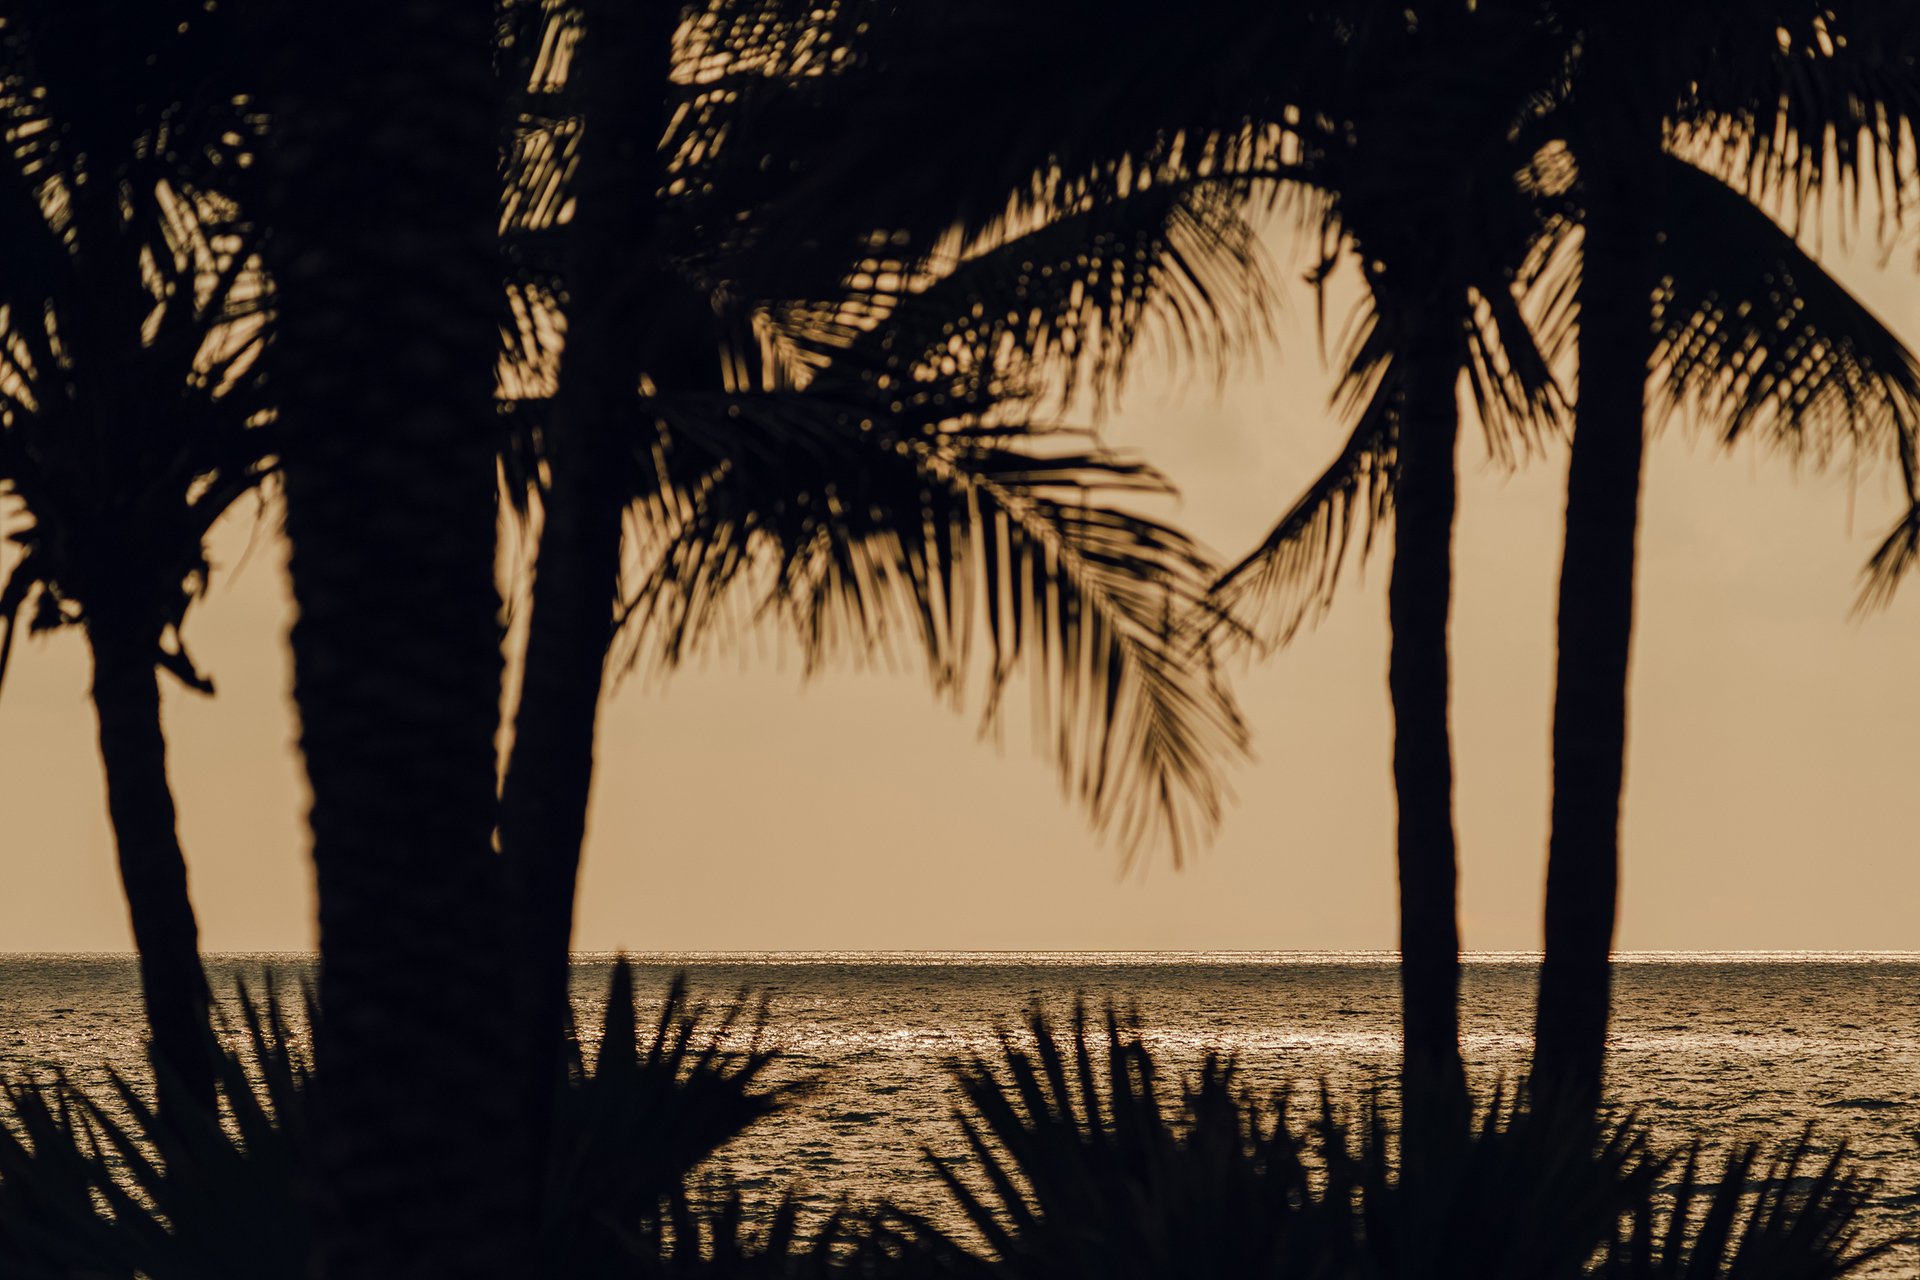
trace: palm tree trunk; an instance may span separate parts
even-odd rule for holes
[[[618,584],[631,438],[640,412],[639,390],[646,335],[643,278],[655,214],[659,138],[664,128],[672,48],[682,6],[674,3],[634,4],[614,0],[586,5],[586,29],[569,74],[585,118],[570,241],[568,328],[555,415],[547,440],[550,476],[536,566],[527,654],[500,814],[501,842],[521,905],[518,967],[528,993],[533,1024],[552,1039],[537,1046],[533,1083],[535,1104],[552,1091],[567,1008],[568,959],[576,886],[592,780],[595,727]]]
[[[154,655],[156,642],[140,627],[126,628],[95,618],[87,628],[93,660],[92,698],[99,726],[99,741],[122,886],[131,921],[150,1036],[150,1052],[164,1105],[174,1097],[212,1113],[216,1101],[208,984],[198,950],[197,927],[176,827],[176,812],[168,778]]]
[[[279,84],[269,265],[278,284],[280,327],[272,357],[285,429],[284,468],[296,621],[291,635],[317,876],[321,962],[317,1081],[320,1245],[330,1277],[517,1277],[529,1274],[534,1176],[518,1089],[526,1040],[510,981],[508,895],[494,841],[502,632],[495,569],[497,514],[494,308],[499,156],[491,6],[456,0],[341,0],[333,5],[281,8]]]
[[[1404,1048],[1402,1075],[1405,1132],[1415,1136],[1439,1131],[1467,1113],[1458,1024],[1459,950],[1456,855],[1449,715],[1449,621],[1456,486],[1455,449],[1458,429],[1457,356],[1444,342],[1425,342],[1408,350],[1395,483],[1394,559],[1389,594],[1391,641],[1389,684],[1395,725],[1393,763],[1398,809],[1397,841]]]
[[[1576,1116],[1590,1116],[1600,1101],[1610,1007],[1611,955],[1618,892],[1619,824],[1626,735],[1627,693],[1646,384],[1651,356],[1649,329],[1654,272],[1653,173],[1639,158],[1659,155],[1658,132],[1592,145],[1581,159],[1587,209],[1579,303],[1579,388],[1569,474],[1558,614],[1558,654],[1553,729],[1552,808],[1544,926],[1544,955],[1536,1008],[1535,1096]]]

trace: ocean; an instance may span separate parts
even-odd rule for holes
[[[634,955],[640,997],[655,1008],[672,974],[685,970],[697,995],[721,1004],[744,988],[770,997],[769,1040],[786,1051],[780,1074],[813,1079],[814,1087],[795,1107],[760,1124],[724,1155],[730,1170],[770,1198],[792,1186],[813,1205],[883,1198],[949,1220],[952,1215],[922,1153],[959,1151],[945,1064],[955,1056],[994,1052],[997,1032],[1037,999],[1064,1016],[1075,998],[1139,1011],[1150,1043],[1178,1067],[1194,1066],[1209,1048],[1235,1055],[1248,1083],[1264,1091],[1390,1084],[1396,1067],[1398,996],[1393,956],[1383,953],[864,953]],[[1810,1125],[1821,1151],[1844,1141],[1872,1182],[1873,1238],[1920,1232],[1920,954],[1641,953],[1620,958],[1608,1075],[1613,1102],[1647,1120],[1658,1140],[1676,1146],[1696,1135],[1723,1149],[1744,1138],[1787,1143]],[[127,956],[0,956],[0,1069],[13,1078],[60,1069],[82,1085],[101,1086],[107,1066],[140,1072],[142,1028],[136,972]],[[1521,1075],[1529,1048],[1535,957],[1486,953],[1468,958],[1463,989],[1464,1046],[1476,1084],[1490,1087]],[[290,979],[312,973],[308,956],[217,956],[209,962],[220,992],[270,966]],[[613,956],[581,956],[574,963],[575,994],[583,1017],[597,1017]],[[1920,1277],[1920,1250],[1910,1248],[1869,1275]]]

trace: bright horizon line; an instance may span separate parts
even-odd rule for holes
[[[1101,949],[1031,948],[871,948],[811,949],[576,950],[570,953],[573,962],[609,962],[621,957],[643,962],[666,960],[776,962],[836,960],[855,962],[912,958],[949,959],[1023,957],[1218,957],[1244,960],[1355,959],[1384,962],[1396,961],[1399,953],[1392,949],[1354,948],[1251,949],[1247,948]],[[1633,963],[1674,959],[1742,961],[1827,959],[1860,961],[1891,960],[1920,962],[1920,950],[1750,949],[1648,949],[1615,951],[1615,962]],[[43,959],[135,960],[134,951],[0,951],[0,961]],[[208,951],[202,955],[211,960],[285,959],[318,960],[316,949],[264,951]],[[1479,950],[1461,952],[1463,962],[1538,962],[1544,957],[1540,950]]]

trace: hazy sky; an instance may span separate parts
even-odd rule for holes
[[[1177,875],[1162,861],[1122,878],[1116,854],[1096,844],[1018,732],[998,751],[932,698],[919,674],[836,673],[806,683],[776,654],[719,658],[660,687],[622,686],[605,712],[577,943],[591,949],[1117,948],[1391,948],[1394,938],[1384,561],[1353,580],[1326,622],[1240,681],[1258,757],[1234,777],[1239,798],[1216,842]],[[1803,476],[1750,450],[1729,456],[1676,430],[1649,451],[1633,677],[1621,946],[1632,949],[1920,949],[1920,841],[1913,810],[1920,747],[1920,581],[1884,616],[1849,621],[1859,568],[1898,507],[1891,477]],[[1490,466],[1472,435],[1464,446],[1454,633],[1455,722],[1465,941],[1472,950],[1537,947],[1546,832],[1549,716],[1564,449],[1513,478]],[[167,685],[167,731],[204,945],[212,949],[299,949],[313,944],[311,885],[288,685],[283,547],[265,536],[237,577],[252,515],[242,512],[216,539],[216,588],[194,615],[188,641],[221,690],[212,700]],[[0,950],[124,950],[131,944],[115,876],[78,634],[19,645],[0,706]],[[1302,294],[1271,352],[1216,394],[1209,380],[1142,376],[1108,430],[1112,442],[1145,450],[1184,490],[1177,516],[1225,556],[1247,546],[1331,455],[1343,434],[1324,409],[1327,385]],[[1920,282],[1904,254],[1889,268],[1850,258],[1840,273],[1913,343],[1920,341]]]

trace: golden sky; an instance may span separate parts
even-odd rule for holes
[[[577,943],[587,949],[1115,948],[1391,948],[1394,938],[1384,558],[1376,559],[1320,627],[1240,680],[1258,757],[1234,777],[1240,799],[1214,844],[1177,875],[1162,861],[1122,878],[1115,853],[1096,844],[1016,730],[999,750],[976,739],[974,720],[938,706],[918,673],[836,672],[806,683],[774,650],[717,658],[658,687],[621,686],[605,712]],[[1621,946],[1628,949],[1920,949],[1920,841],[1913,800],[1920,757],[1920,581],[1883,616],[1851,622],[1858,570],[1898,507],[1891,477],[1795,476],[1783,461],[1744,450],[1730,457],[1676,429],[1649,451],[1632,692]],[[1514,478],[1491,466],[1472,433],[1465,442],[1454,629],[1456,745],[1465,945],[1480,950],[1537,947],[1546,831],[1550,687],[1564,448]],[[215,589],[191,622],[188,641],[221,690],[210,700],[167,686],[167,731],[204,945],[215,950],[299,949],[312,945],[312,900],[288,682],[284,548],[266,535],[236,576],[252,517],[243,510],[217,536]],[[123,950],[131,945],[115,879],[79,636],[64,634],[19,645],[0,708],[0,951]],[[1344,433],[1324,409],[1327,385],[1304,291],[1283,320],[1275,349],[1216,393],[1209,379],[1143,374],[1108,427],[1110,441],[1146,451],[1184,490],[1177,516],[1225,556],[1249,544],[1330,456]],[[1910,341],[1920,345],[1920,282],[1905,251],[1884,268],[1864,254],[1845,257],[1838,272]]]

